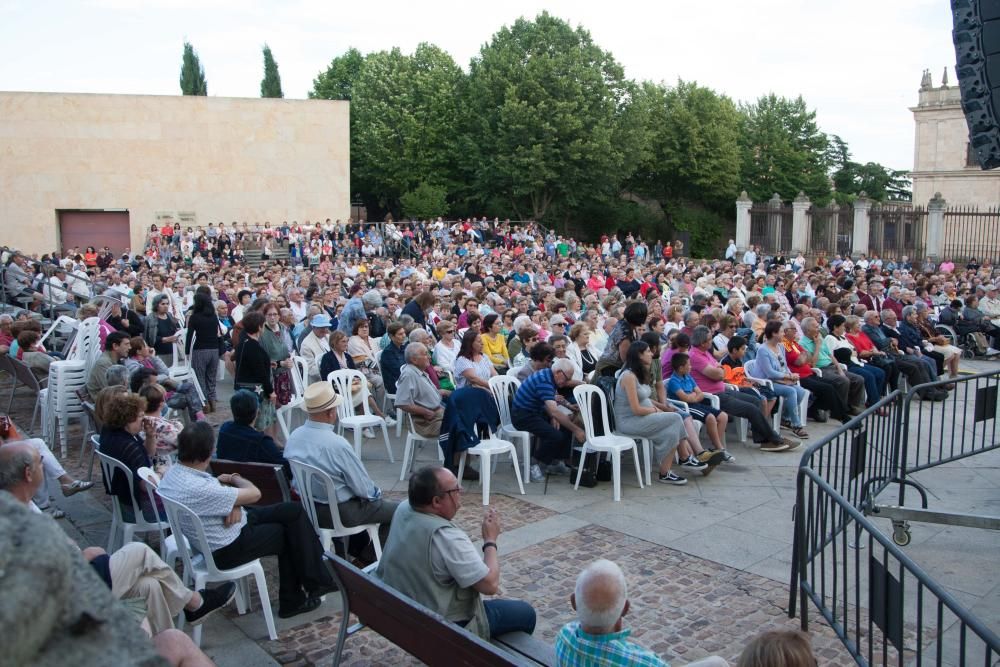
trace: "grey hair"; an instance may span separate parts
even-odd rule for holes
[[[0,486],[0,490],[9,491],[19,484],[23,479],[24,469],[33,463],[32,450],[29,446],[13,448],[13,444],[27,444],[21,441],[7,443],[0,451]]]
[[[621,568],[613,562],[605,559],[599,559],[586,567],[577,578],[574,592],[578,619],[582,626],[605,631],[610,631],[621,617],[628,597],[627,582]]]
[[[120,364],[115,364],[108,367],[105,372],[105,379],[108,386],[122,385],[126,386],[129,375],[129,372],[127,368]]]
[[[370,289],[362,297],[362,301],[365,306],[371,308],[376,308],[383,305],[383,300],[379,291],[375,289]]]
[[[699,325],[692,330],[691,337],[691,343],[692,347],[699,347],[711,339],[711,333],[709,328],[703,325]]]
[[[572,378],[575,368],[572,361],[567,358],[556,358],[551,367],[552,372],[559,371],[564,373],[567,377]]]
[[[901,314],[903,319],[905,319],[911,315],[916,313],[916,309],[913,305],[908,305],[902,308]]]
[[[404,358],[407,363],[411,363],[417,354],[420,352],[421,348],[429,353],[429,349],[425,344],[418,342],[412,342],[404,348]]]
[[[895,313],[893,310],[889,309],[883,309],[880,314],[882,321],[885,321],[888,316],[890,315],[895,318]]]
[[[866,323],[869,318],[879,320],[879,312],[873,309],[866,312],[864,316]]]
[[[763,318],[765,317],[767,313],[771,311],[771,306],[766,303],[759,304],[754,310],[757,316]]]
[[[806,317],[799,323],[803,331],[807,328],[811,328],[812,325],[819,326],[818,320],[814,317]]]
[[[532,324],[530,316],[526,315],[518,315],[514,320],[512,326],[515,333],[519,334],[524,327],[528,325]]]
[[[928,305],[923,301],[917,301],[913,306],[919,313],[928,309]]]
[[[427,337],[431,336],[425,329],[421,328],[415,328],[409,333],[408,338],[409,343],[419,343],[423,344]]]

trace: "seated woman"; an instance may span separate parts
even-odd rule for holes
[[[256,393],[241,388],[232,394],[230,405],[233,419],[222,424],[219,430],[216,451],[217,458],[232,461],[283,465],[287,479],[291,479],[290,467],[283,454],[283,449],[268,433],[255,429],[253,425],[257,417],[259,402]]]
[[[729,414],[712,406],[702,391],[696,384],[690,373],[691,366],[689,354],[680,351],[670,357],[672,372],[667,384],[667,392],[668,398],[682,401],[688,404],[688,410],[694,418],[703,423],[714,448],[720,450],[725,450],[724,436]]]
[[[349,340],[346,352],[351,356],[357,367],[367,378],[377,401],[382,393],[384,384],[379,367],[379,355],[380,351],[378,341],[369,336],[370,326],[368,320],[358,320],[353,327],[353,334]]]
[[[853,316],[846,317],[845,328],[846,336],[852,345],[858,358],[868,364],[873,365],[883,371],[886,377],[886,383],[894,391],[898,385],[899,369],[887,353],[878,349],[862,329],[861,317]]]
[[[146,401],[145,417],[152,423],[157,436],[157,453],[162,455],[171,452],[176,449],[177,437],[185,425],[180,420],[163,417],[163,411],[166,393],[165,389],[159,384],[148,384],[141,387],[137,393]]]
[[[320,378],[326,380],[330,373],[337,370],[346,369],[358,370],[358,366],[348,350],[349,346],[348,337],[344,332],[337,330],[330,333],[330,351],[325,353],[320,360]],[[384,414],[379,407],[374,394],[375,388],[369,381],[369,394],[368,405],[371,413],[384,418]],[[362,396],[360,391],[354,390],[352,394],[352,404],[356,408],[361,404]],[[370,432],[370,428],[365,430]]]
[[[150,521],[155,521],[158,513],[161,519],[166,517],[161,510],[152,508],[143,482],[137,473],[140,467],[153,467],[152,457],[156,455],[157,437],[154,424],[145,418],[145,399],[135,393],[112,394],[104,408],[102,417],[104,422],[98,451],[123,463],[131,472],[133,479],[134,498],[142,509],[144,517]],[[126,521],[134,521],[133,506],[128,481],[121,473],[116,471],[111,480],[104,479],[105,491],[114,496],[119,503]],[[141,431],[145,433],[145,441],[138,435]]]
[[[765,340],[758,348],[756,362],[756,372],[764,379],[771,380],[773,392],[784,399],[783,404],[782,425],[787,424],[794,435],[803,440],[808,438],[809,434],[805,431],[800,412],[801,401],[808,395],[808,391],[798,384],[799,378],[789,370],[782,343],[781,322],[773,320],[766,323],[763,334]]]
[[[502,323],[499,315],[492,313],[483,318],[482,333],[484,352],[493,364],[498,374],[504,374],[510,366],[510,359],[506,343],[506,339],[501,330]]]
[[[817,421],[826,421],[818,414],[819,410],[827,411],[836,419],[844,423],[850,420],[847,403],[835,386],[811,368],[808,362],[809,355],[798,342],[798,330],[792,322],[784,322],[781,331],[783,336],[782,343],[787,366],[791,373],[798,376],[798,382],[815,396],[815,400],[810,407],[809,416]]]
[[[846,334],[846,318],[842,315],[834,315],[827,319],[827,325],[829,332],[826,341],[838,362],[845,364],[850,372],[860,375],[864,379],[866,391],[866,406],[870,407],[879,401],[885,389],[886,383],[886,373],[874,365],[867,364],[856,355],[856,350]]]
[[[483,353],[483,347],[481,333],[476,329],[470,329],[463,334],[460,351],[455,364],[456,389],[461,389],[468,386],[479,388],[490,392],[489,379],[497,374],[493,364]]]
[[[915,325],[923,337],[931,344],[934,351],[942,355],[944,364],[950,378],[957,378],[959,371],[959,364],[962,354],[961,348],[951,345],[947,337],[938,333],[929,318],[930,310],[926,303],[918,300],[915,304],[917,316]]]
[[[618,432],[625,436],[649,438],[653,450],[653,456],[658,465],[658,481],[681,486],[687,483],[687,479],[671,471],[674,459],[673,453],[684,435],[683,418],[676,412],[661,412],[651,401],[650,368],[653,361],[653,355],[648,345],[640,340],[630,346],[624,367],[618,377],[614,399],[614,412]],[[720,452],[717,463],[723,459]]]
[[[596,361],[600,354],[596,349],[591,346],[591,330],[585,322],[577,322],[569,330],[570,343],[567,348],[567,356],[574,362],[574,366],[582,371],[579,379],[574,372],[574,379],[589,380],[596,368]]]
[[[21,332],[17,337],[18,349],[17,353],[20,360],[31,369],[33,373],[40,378],[47,378],[50,364],[56,359],[45,352],[39,343],[41,336],[37,331],[26,330]]]

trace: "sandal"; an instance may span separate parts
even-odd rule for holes
[[[69,497],[79,492],[88,490],[93,487],[94,482],[90,481],[76,480],[69,484],[61,486],[64,497]]]
[[[795,436],[801,439],[807,439],[811,436],[801,427],[796,428],[792,428],[791,431]]]

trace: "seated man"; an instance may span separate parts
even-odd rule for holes
[[[858,415],[864,411],[866,396],[864,378],[859,375],[844,370],[835,358],[820,329],[819,323],[814,317],[807,317],[802,322],[803,335],[798,342],[809,356],[808,362],[821,376],[825,380],[832,383],[849,407],[849,414]]]
[[[97,358],[89,373],[86,387],[91,399],[95,399],[100,391],[107,386],[106,372],[109,367],[123,363],[124,359],[128,357],[130,342],[128,334],[123,332],[115,331],[108,334],[105,343],[105,350],[101,356]]]
[[[557,403],[558,388],[566,385],[572,381],[573,363],[567,359],[557,359],[550,368],[545,368],[530,375],[516,391],[513,401],[511,418],[513,426],[518,430],[527,431],[538,438],[538,445],[534,457],[538,462],[539,470],[532,469],[531,479],[541,479],[541,473],[561,475],[569,473],[569,468],[563,461],[571,457],[571,443],[574,437],[582,443],[586,437],[584,429],[574,423],[569,412]]]
[[[420,469],[409,478],[408,501],[399,505],[376,575],[386,584],[484,639],[516,631],[533,633],[536,619],[534,609],[524,601],[495,599],[483,601],[481,595],[495,595],[499,592],[500,570],[496,540],[501,532],[500,520],[494,508],[487,509],[482,524],[482,555],[465,532],[452,522],[461,505],[461,488],[454,474],[437,464]]]
[[[331,323],[330,318],[324,314],[315,314],[310,321],[311,330],[300,343],[301,354],[307,362],[307,381],[312,382],[320,380],[320,363],[323,355],[330,351],[329,338]]]
[[[412,342],[406,347],[404,352],[406,363],[401,369],[396,385],[395,406],[410,415],[414,429],[421,437],[437,438],[440,434],[442,420],[444,413],[442,398],[445,392],[436,385],[427,373],[427,369],[430,365],[430,356],[426,345]]]
[[[334,390],[329,382],[321,381],[310,385],[305,389],[303,408],[309,414],[306,422],[291,433],[285,448],[285,455],[288,460],[304,463],[320,469],[331,477],[337,490],[337,507],[342,523],[348,527],[374,523],[380,525],[380,541],[384,544],[388,536],[390,524],[398,502],[383,500],[381,489],[373,482],[361,461],[348,441],[334,431],[337,418],[337,408],[343,399]],[[375,552],[366,532],[351,536],[348,553],[368,563],[376,561]],[[321,527],[334,528],[325,488],[316,482],[313,489],[318,520]]]
[[[213,589],[205,589],[199,592],[189,590],[171,568],[159,558],[146,544],[131,542],[109,556],[99,547],[91,547],[83,550],[83,554],[118,599],[141,598],[145,601],[148,621],[153,634],[173,628],[173,618],[184,608],[186,621],[194,625],[202,623],[213,613],[228,604],[235,597],[235,584],[230,582]],[[39,452],[26,441],[5,443],[0,449],[0,491],[6,491],[21,503],[38,512],[31,500],[44,480],[43,463]]]
[[[873,310],[865,313],[862,329],[877,349],[885,353],[894,362],[900,373],[906,377],[912,387],[931,382],[931,378],[928,367],[918,358],[912,355],[906,354],[899,349],[898,342],[887,334],[887,330],[882,327],[879,313]],[[940,388],[933,387],[920,391],[920,397],[925,400],[938,401],[945,400],[948,396],[948,392]],[[892,313],[887,310],[882,313]]]
[[[275,464],[284,466],[286,477],[291,480],[291,471],[280,447],[270,434],[253,428],[258,413],[259,403],[255,393],[245,389],[238,389],[231,398],[230,403],[233,420],[223,423],[219,430],[216,454],[218,458],[231,461]]]
[[[569,667],[599,665],[632,665],[650,667],[669,667],[668,663],[652,652],[628,640],[630,631],[623,628],[623,621],[629,610],[628,589],[624,574],[618,565],[608,560],[600,559],[587,566],[578,576],[574,592],[570,597],[571,605],[576,612],[578,620],[567,624],[558,632],[555,644],[556,656],[560,667]],[[729,664],[722,658],[714,656],[687,664],[692,667],[724,667]]]
[[[215,436],[211,425],[203,421],[187,426],[178,437],[177,463],[169,468],[158,489],[162,496],[183,503],[201,518],[216,565],[222,569],[229,569],[263,556],[277,555],[279,568],[279,617],[287,618],[315,610],[321,603],[322,596],[334,589],[332,578],[322,562],[322,548],[315,532],[300,504],[291,502],[262,507],[242,509],[259,501],[262,493],[253,484],[236,474],[213,477],[207,472],[215,447]]]

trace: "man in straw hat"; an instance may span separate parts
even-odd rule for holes
[[[390,523],[398,503],[382,499],[382,491],[372,480],[361,461],[347,440],[334,431],[337,418],[337,408],[343,400],[333,389],[329,382],[321,381],[309,385],[304,392],[303,406],[308,415],[307,421],[292,432],[284,449],[284,458],[320,468],[331,477],[337,490],[337,507],[342,523],[347,527],[375,523],[380,524],[380,541],[384,545],[389,533]],[[375,554],[367,533],[364,532],[351,536],[347,552],[367,563],[375,562]],[[314,492],[318,520],[322,528],[334,528],[325,490],[317,487]],[[338,542],[337,551],[343,552]]]

